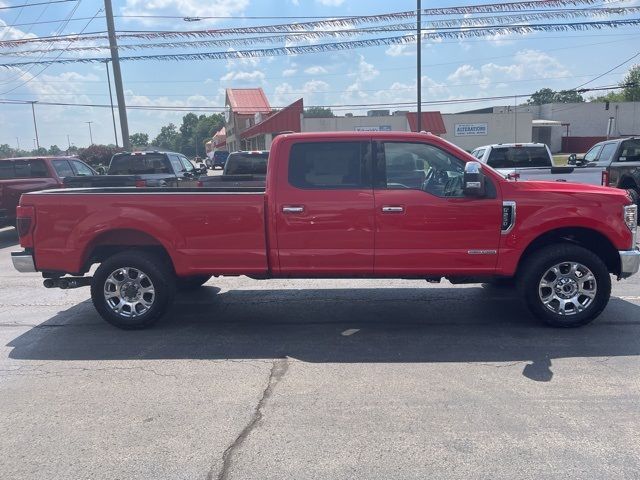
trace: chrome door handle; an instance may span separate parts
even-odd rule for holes
[[[385,213],[403,213],[404,211],[404,207],[402,206],[383,206],[382,208],[382,212]]]
[[[285,213],[300,213],[304,212],[304,207],[302,206],[286,206],[282,207],[282,212]]]

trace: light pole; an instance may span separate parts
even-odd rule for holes
[[[33,139],[34,145],[34,150],[36,150],[39,148],[35,145],[38,145],[36,144],[36,140],[35,138]]]
[[[112,93],[110,76],[109,67],[108,65],[110,60],[108,58],[105,62],[107,76],[108,86],[110,101],[113,124],[115,141],[116,148],[118,146],[118,138],[117,133],[115,116],[113,100]]]
[[[16,137],[17,146],[17,150],[20,150],[20,144],[19,139],[20,138]]]
[[[420,132],[422,129],[421,106],[421,0],[417,0],[417,132]]]
[[[90,145],[93,145],[92,132],[91,125],[93,122],[91,121],[89,121],[84,123],[87,123],[89,127],[90,141]]]
[[[71,147],[70,141],[70,137],[67,133],[68,149],[69,151],[70,149],[70,145]]]
[[[35,111],[35,103],[37,103],[37,101],[30,101],[32,108],[32,112],[34,125],[35,135],[35,141],[37,146],[36,149],[40,149],[39,140],[37,126]]]

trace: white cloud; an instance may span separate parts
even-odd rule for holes
[[[277,106],[285,106],[293,102],[298,98],[304,98],[305,103],[310,105],[323,103],[326,97],[326,93],[330,87],[328,83],[320,80],[313,80],[305,83],[299,88],[295,88],[290,84],[285,82],[275,87],[273,97],[273,104]]]
[[[303,71],[307,74],[314,75],[321,74],[325,74],[328,72],[327,71],[324,67],[320,66],[312,66],[307,68]]]
[[[249,83],[262,83],[265,78],[265,74],[259,70],[255,70],[251,72],[241,71],[229,72],[220,78],[220,82],[233,82],[233,81]]]
[[[392,45],[385,50],[385,54],[389,56],[395,57],[406,56],[416,56],[415,50],[415,46],[410,45],[406,44],[400,44],[398,45]]]
[[[22,39],[31,38],[35,38],[38,36],[32,33],[27,33],[17,28],[9,26],[4,20],[0,19],[0,32],[2,32],[2,40],[4,41]],[[6,5],[0,2],[0,6]]]
[[[289,77],[294,75],[297,73],[297,69],[293,68],[291,68],[283,70],[282,75],[284,77]]]
[[[322,5],[327,6],[339,6],[343,4],[345,0],[316,0],[316,2]]]

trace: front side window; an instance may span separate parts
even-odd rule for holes
[[[382,182],[376,182],[379,187],[390,189],[409,189],[420,190],[439,197],[463,197],[463,185],[464,162],[450,154],[434,146],[420,143],[384,142],[382,146],[382,152],[378,152],[377,162],[379,171],[384,170],[384,177]]]
[[[55,170],[59,177],[61,178],[75,176],[71,166],[67,160],[53,160],[52,163]]]
[[[593,162],[597,160],[599,154],[602,149],[602,145],[596,145],[593,147],[588,151],[584,157],[584,161],[587,162]]]
[[[195,169],[193,165],[186,157],[180,156],[179,158],[182,164],[183,168],[184,171],[187,172],[192,173]]]
[[[96,174],[92,171],[92,169],[82,162],[73,160],[75,161],[71,162],[76,172],[77,177],[78,176],[91,176]]]
[[[358,189],[371,187],[370,162],[370,142],[320,142],[298,143],[293,145],[290,152],[288,176],[289,182],[292,186],[305,189]]]

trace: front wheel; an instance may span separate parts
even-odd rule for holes
[[[560,327],[576,327],[591,323],[603,310],[609,301],[611,289],[611,280],[607,267],[601,259],[591,251],[576,245],[563,244],[548,246],[534,253],[526,259],[520,271],[521,280],[520,285],[524,299],[531,312],[551,326]]]
[[[170,307],[175,291],[175,280],[172,270],[163,258],[146,252],[134,251],[125,251],[112,256],[103,262],[96,271],[91,284],[91,295],[94,306],[104,320],[119,328],[129,330],[147,328],[154,324]]]

